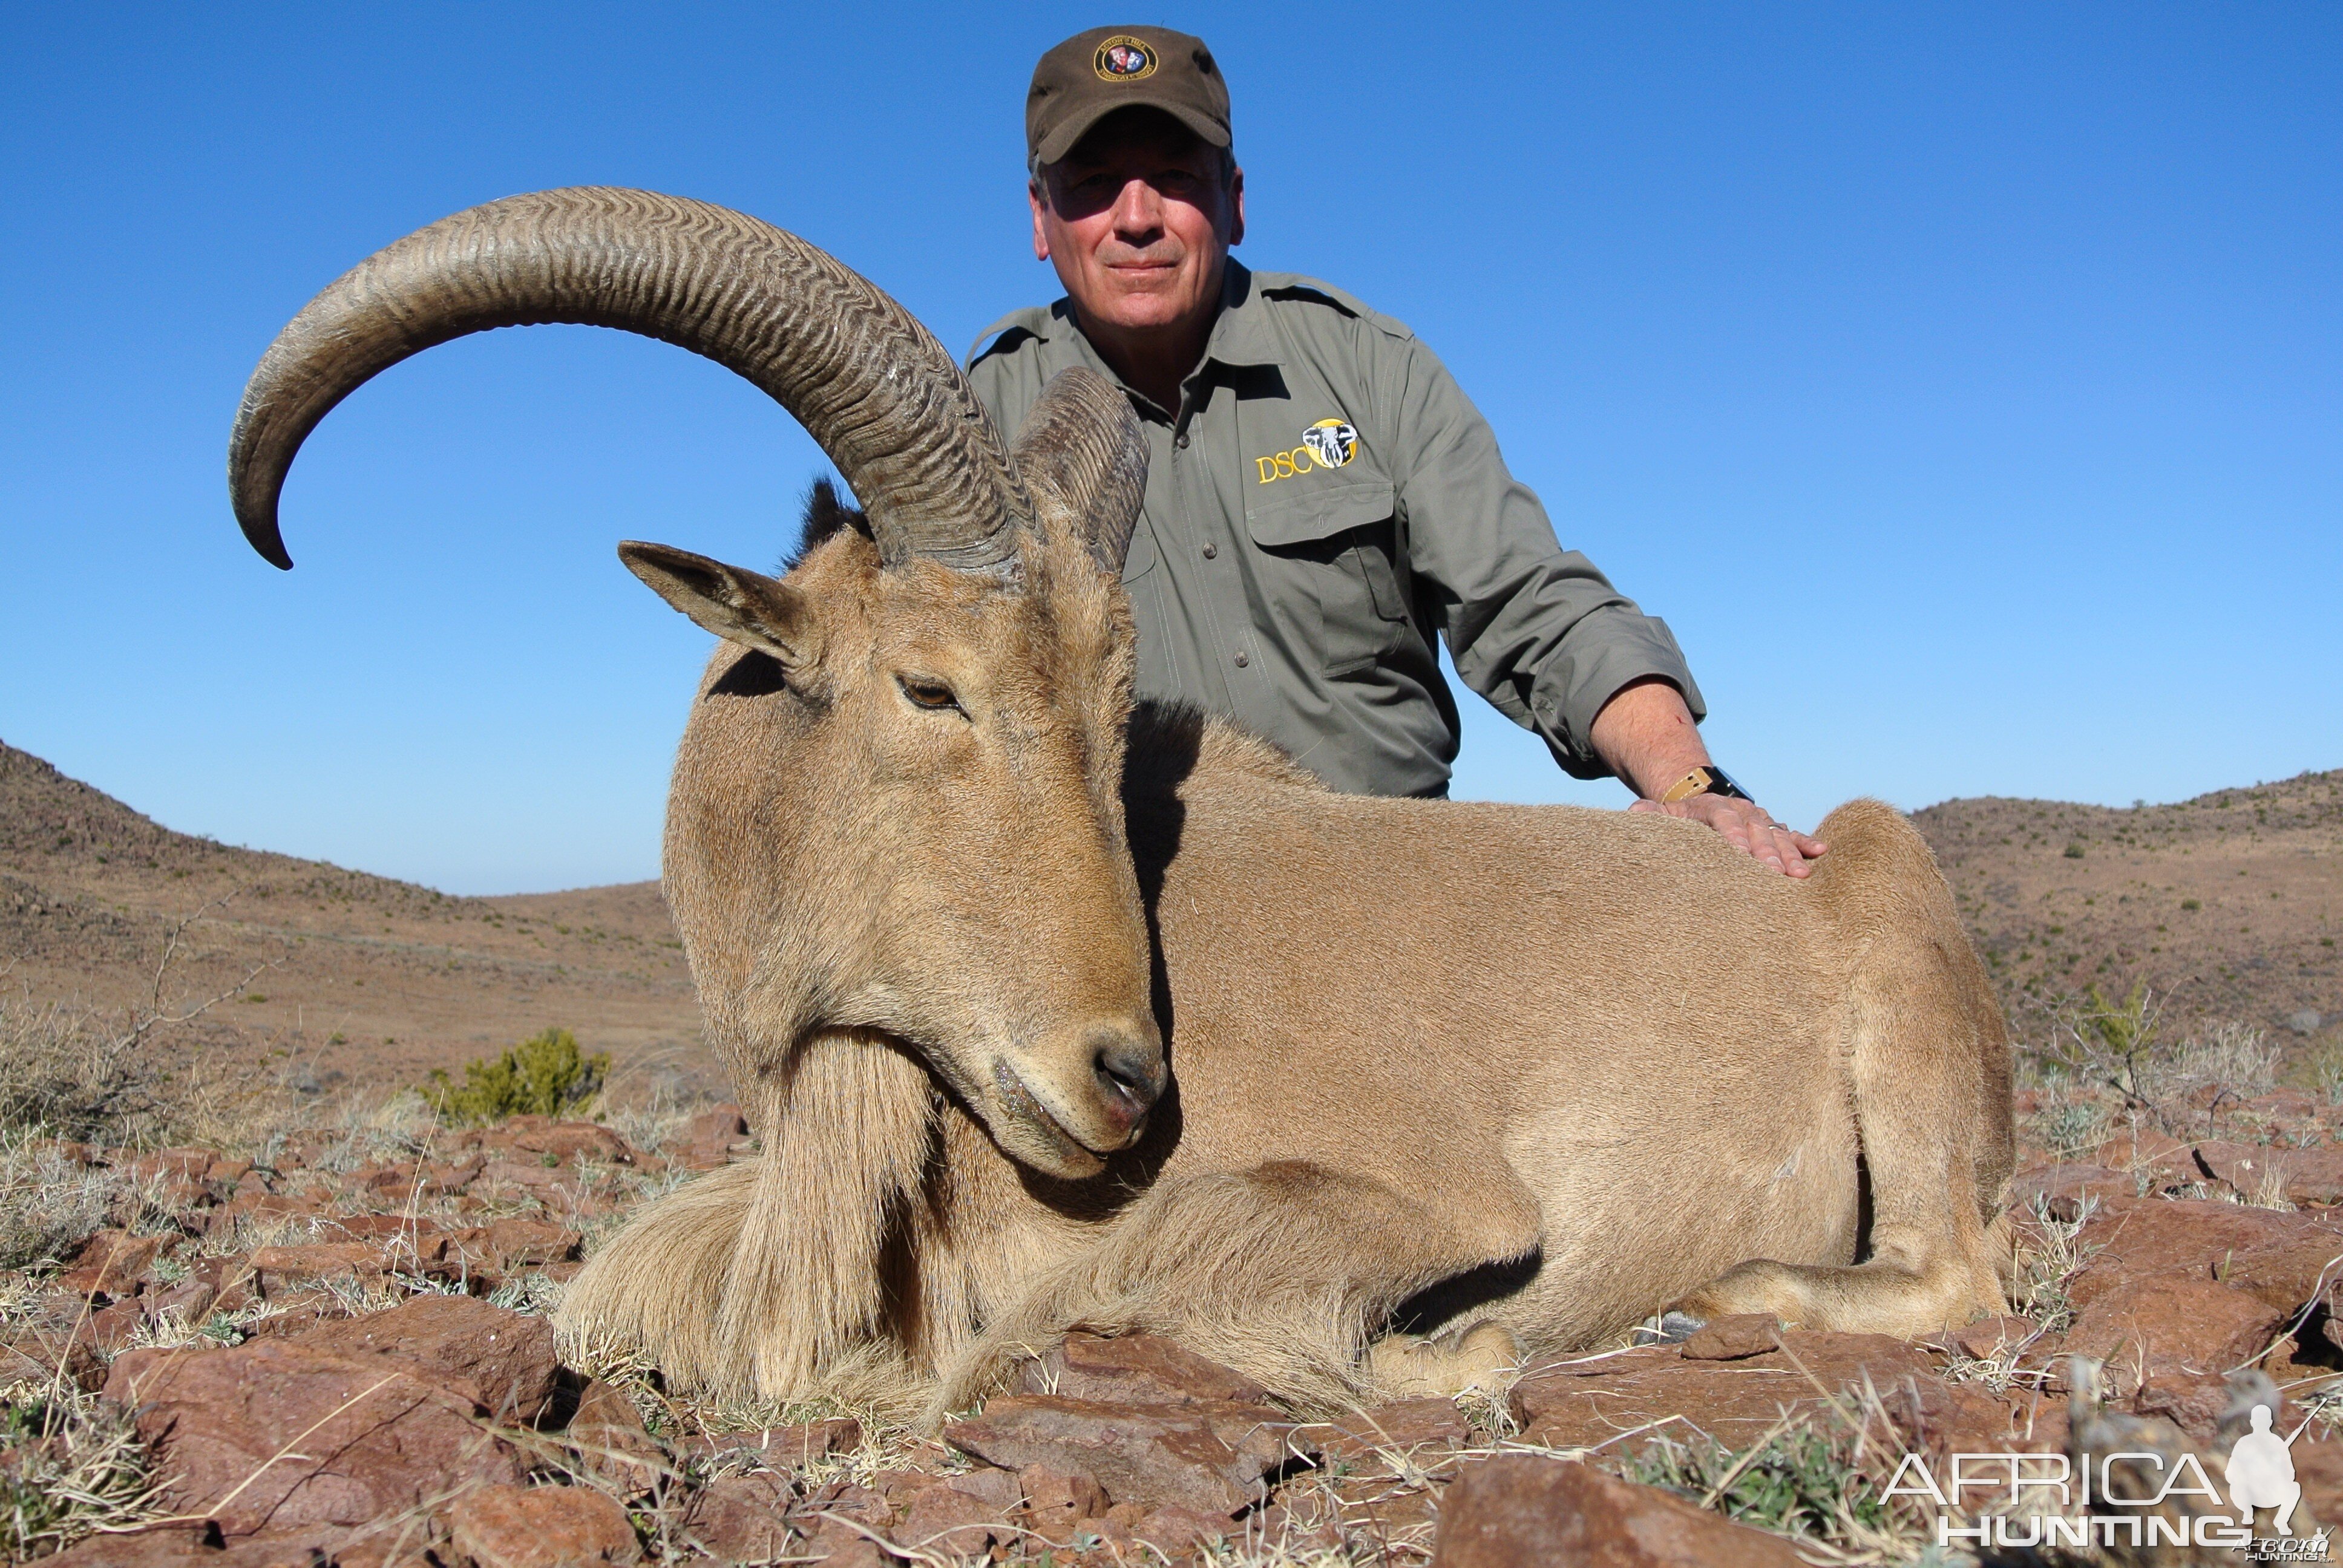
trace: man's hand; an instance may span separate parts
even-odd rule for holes
[[[1811,875],[1811,862],[1825,852],[1827,845],[1776,821],[1761,806],[1750,800],[1704,793],[1667,806],[1650,799],[1637,800],[1629,809],[1632,812],[1664,814],[1702,822],[1722,834],[1734,846],[1776,870],[1800,879]]]
[[[1680,691],[1670,681],[1648,677],[1619,689],[1596,715],[1589,739],[1594,748],[1622,780],[1645,797],[1630,807],[1632,811],[1662,813],[1704,823],[1722,834],[1734,846],[1777,871],[1798,879],[1811,875],[1810,862],[1825,852],[1825,844],[1778,823],[1755,801],[1710,794],[1696,795],[1669,806],[1652,799],[1696,769],[1712,763]]]

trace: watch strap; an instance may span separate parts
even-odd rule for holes
[[[1750,799],[1750,796],[1722,770],[1712,766],[1696,767],[1666,789],[1658,798],[1661,804],[1674,804],[1701,794],[1714,794],[1731,799]]]

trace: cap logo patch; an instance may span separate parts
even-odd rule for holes
[[[1108,37],[1099,45],[1093,58],[1094,72],[1101,79],[1111,82],[1138,81],[1152,75],[1158,68],[1158,59],[1152,48],[1142,40],[1130,35],[1118,35]]]

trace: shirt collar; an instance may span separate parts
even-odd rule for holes
[[[1235,368],[1279,363],[1280,347],[1252,272],[1232,256],[1225,262],[1222,310],[1207,340],[1206,358]]]
[[[1232,256],[1224,262],[1222,307],[1207,339],[1204,359],[1234,368],[1279,364],[1282,351],[1252,271]],[[1061,339],[1073,346],[1089,365],[1121,385],[1078,326],[1071,299],[1062,297],[1053,304],[1036,336],[1046,341]]]

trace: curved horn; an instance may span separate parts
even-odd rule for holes
[[[284,478],[303,439],[339,400],[379,371],[426,348],[461,336],[508,326],[558,322],[613,327],[672,342],[724,365],[766,391],[801,422],[863,502],[887,565],[922,556],[956,568],[984,568],[1011,558],[1032,506],[986,412],[947,351],[896,301],[818,248],[765,222],[712,205],[637,190],[581,186],[515,196],[462,211],[377,252],[321,293],[277,337],[249,382],[231,437],[228,477],[236,517],[253,548],[278,567],[290,568],[276,515]]]
[[[1011,450],[1014,466],[1038,504],[1059,510],[1061,522],[1084,540],[1103,570],[1120,575],[1144,496],[1149,454],[1144,433],[1127,397],[1093,371],[1076,366],[1054,376],[1018,430]]]

